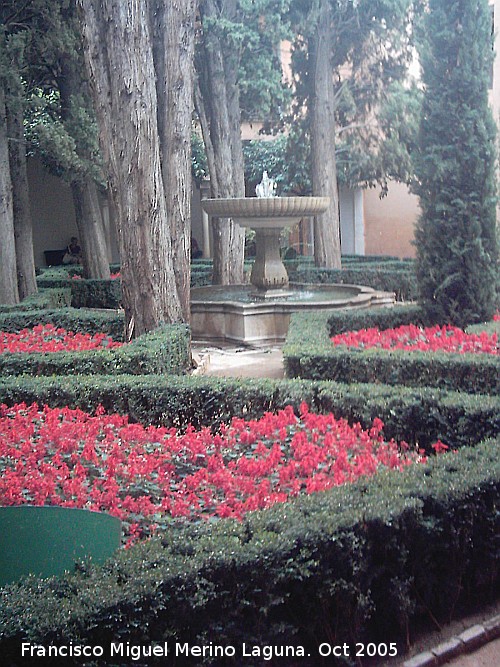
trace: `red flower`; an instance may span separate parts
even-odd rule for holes
[[[413,325],[405,325],[392,329],[380,330],[376,328],[365,329],[338,334],[331,339],[334,345],[344,345],[349,347],[391,349],[397,350],[440,351],[463,354],[468,353],[482,353],[498,355],[499,351],[498,335],[496,333],[490,334],[483,332],[479,334],[468,334],[456,327],[448,326],[437,326],[424,328]]]
[[[405,443],[385,442],[382,435],[383,422],[376,418],[368,431],[333,416],[310,413],[307,405],[303,404],[298,418],[290,406],[275,414],[267,413],[259,420],[246,421],[236,418],[214,435],[207,428],[196,431],[190,426],[182,435],[170,429],[129,423],[126,416],[106,415],[100,406],[92,416],[80,410],[42,408],[19,404],[10,408],[0,404],[0,504],[10,505],[26,503],[70,506],[107,511],[124,521],[126,546],[163,528],[173,519],[226,518],[240,519],[249,511],[265,508],[303,493],[319,492],[386,468],[400,470],[411,463],[423,460],[420,452],[411,452]],[[443,451],[447,446],[436,442],[435,452]]]

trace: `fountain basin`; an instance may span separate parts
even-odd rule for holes
[[[206,199],[202,200],[201,205],[208,215],[231,218],[241,226],[255,229],[262,228],[281,228],[295,224],[303,218],[316,215],[325,211],[329,203],[329,197],[247,197],[249,198]]]
[[[330,201],[328,197],[272,197],[203,199],[201,205],[207,214],[221,218],[230,218],[240,226],[253,228],[256,233],[256,256],[249,281],[262,293],[287,288],[289,283],[287,272],[280,256],[280,235],[283,228],[298,223],[302,218],[319,214],[326,210]]]
[[[292,312],[322,309],[349,308],[362,308],[392,305],[396,299],[394,293],[378,291],[368,287],[353,285],[318,285],[291,283],[287,291],[275,292],[273,297],[257,298],[253,285],[213,286],[193,288],[191,292],[191,327],[193,339],[200,342],[213,342],[230,341],[242,344],[263,344],[284,342],[286,337]]]

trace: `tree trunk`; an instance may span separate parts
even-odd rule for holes
[[[76,220],[82,250],[84,277],[98,279],[110,279],[109,263],[104,225],[99,202],[97,187],[92,177],[88,176],[81,179],[75,179],[71,184]]]
[[[108,252],[104,224],[100,208],[96,183],[89,174],[75,173],[72,178],[71,185],[76,221],[82,249],[84,274],[86,278],[101,279],[109,279],[110,275]],[[58,79],[58,85],[61,101],[61,111],[63,120],[71,122],[74,101],[81,92],[87,88],[86,82],[78,68],[79,61],[74,54],[62,53],[59,58],[60,68],[60,75]],[[82,159],[90,159],[88,155],[79,154]],[[82,152],[81,147],[77,146],[77,151]]]
[[[186,120],[191,119],[193,104],[193,79],[195,0],[186,0],[182,5],[156,0],[151,3],[150,15],[152,27],[154,64],[156,72],[156,87],[158,106],[158,125],[164,190],[168,197],[168,221],[171,237],[177,241],[172,247],[176,285],[183,310],[183,319],[189,322],[190,316],[191,203],[191,123]],[[171,48],[173,43],[178,48]]]
[[[4,83],[0,77],[0,241],[0,304],[14,304],[19,302],[19,296],[16,271],[16,256],[13,213],[12,190],[12,185],[10,171],[6,116]]]
[[[34,258],[32,220],[31,216],[29,190],[26,159],[26,146],[24,134],[23,113],[22,104],[7,106],[7,125],[9,137],[9,158],[12,187],[14,228],[17,274],[18,292],[21,300],[37,292],[37,288]]]
[[[314,223],[314,257],[316,266],[328,268],[341,268],[340,229],[340,218],[335,151],[335,129],[333,77],[330,62],[331,28],[331,15],[329,0],[321,0],[315,33],[310,48],[312,87],[313,87],[311,115],[312,183],[313,196],[330,196],[330,205],[324,213],[316,217]]]
[[[161,155],[157,118],[157,100],[154,65],[147,2],[143,0],[78,0],[83,12],[82,30],[86,41],[86,56],[99,126],[101,147],[108,170],[120,246],[123,299],[128,337],[137,336],[162,324],[181,321],[189,306],[181,302],[174,274],[174,257],[162,174]],[[179,192],[168,192],[169,202],[179,197]],[[179,49],[179,44],[168,42],[166,48]],[[190,116],[184,122],[190,124]],[[185,165],[176,165],[181,170]]]
[[[207,150],[213,154],[213,164],[209,161],[212,195],[217,198],[245,197],[243,158],[240,124],[241,118],[237,80],[238,66],[237,58],[221,42],[219,37],[208,31],[204,35],[204,40],[198,62],[198,80],[201,96],[197,96],[197,106],[203,105],[198,114],[202,120],[202,131]],[[245,230],[229,219],[215,219],[213,225],[213,248],[214,252],[213,279],[214,284],[235,284],[243,282],[243,274]],[[214,19],[218,12],[213,0],[206,0],[201,9],[203,19]],[[236,3],[232,0],[225,0],[223,11],[224,18],[233,19],[236,9]]]

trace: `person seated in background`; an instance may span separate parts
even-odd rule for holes
[[[70,243],[67,246],[65,254],[63,258],[63,264],[82,264],[82,252],[77,237],[71,237]]]
[[[202,257],[202,250],[200,249],[196,240],[194,237],[191,237],[191,259],[197,259],[201,257]]]

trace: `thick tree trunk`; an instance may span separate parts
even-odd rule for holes
[[[185,321],[189,321],[190,315],[191,189],[191,123],[186,120],[191,118],[193,105],[194,51],[194,35],[195,0],[187,0],[181,4],[155,0],[151,5],[150,11],[153,41],[153,52],[156,75],[156,86],[158,105],[158,124],[161,152],[161,160],[164,189],[168,199],[168,220],[171,237],[177,241],[172,247],[175,278]]]
[[[123,298],[128,336],[137,336],[164,323],[182,321],[188,305],[181,303],[174,274],[173,250],[161,166],[161,154],[157,118],[157,99],[148,7],[146,0],[78,0],[83,12],[82,30],[87,43],[86,57],[93,89],[100,132],[100,143],[108,170],[114,209],[116,213],[120,248]],[[169,200],[179,197],[179,192],[168,192]],[[178,49],[179,44],[167,44],[167,48]],[[184,120],[190,125],[190,117]]]
[[[32,221],[31,214],[26,158],[26,146],[24,134],[23,113],[21,103],[7,110],[7,125],[9,137],[9,158],[12,187],[15,244],[16,256],[18,292],[21,300],[37,292],[37,288],[34,258]]]
[[[76,220],[82,250],[84,277],[98,279],[110,279],[110,272],[104,224],[99,203],[98,192],[95,182],[90,176],[80,179],[75,179],[71,184]]]
[[[241,118],[237,80],[238,61],[215,34],[206,32],[202,49],[202,55],[198,60],[198,80],[201,96],[197,96],[197,106],[204,106],[199,112],[205,144],[209,146],[213,157],[213,164],[209,161],[210,176],[213,196],[217,198],[241,197],[245,195],[243,156],[240,126]],[[213,229],[213,248],[214,252],[213,279],[214,284],[236,284],[243,282],[243,272],[245,231],[230,219],[215,219]],[[213,19],[218,13],[214,0],[206,0],[202,7],[202,19]],[[236,3],[232,0],[224,0],[223,16],[231,20],[236,10]]]
[[[3,83],[0,77],[0,304],[13,304],[18,303],[19,299],[16,270],[16,256],[13,213],[12,186],[10,170],[5,101],[5,91]]]
[[[335,115],[332,70],[330,63],[331,33],[331,15],[329,0],[321,0],[315,34],[310,45],[311,71],[313,89],[311,115],[312,181],[313,196],[330,196],[330,205],[322,215],[316,217],[314,223],[314,259],[317,266],[328,268],[341,268],[340,219],[335,150]]]
[[[78,173],[73,175],[71,186],[77,227],[82,250],[84,274],[86,278],[101,279],[109,279],[110,275],[108,252],[104,224],[99,204],[97,185],[89,175]],[[59,59],[61,71],[58,81],[58,87],[60,92],[62,117],[66,121],[70,121],[72,117],[74,100],[87,86],[74,54],[62,54]],[[79,155],[84,159],[91,159],[86,155]],[[77,146],[77,150],[83,150]]]

